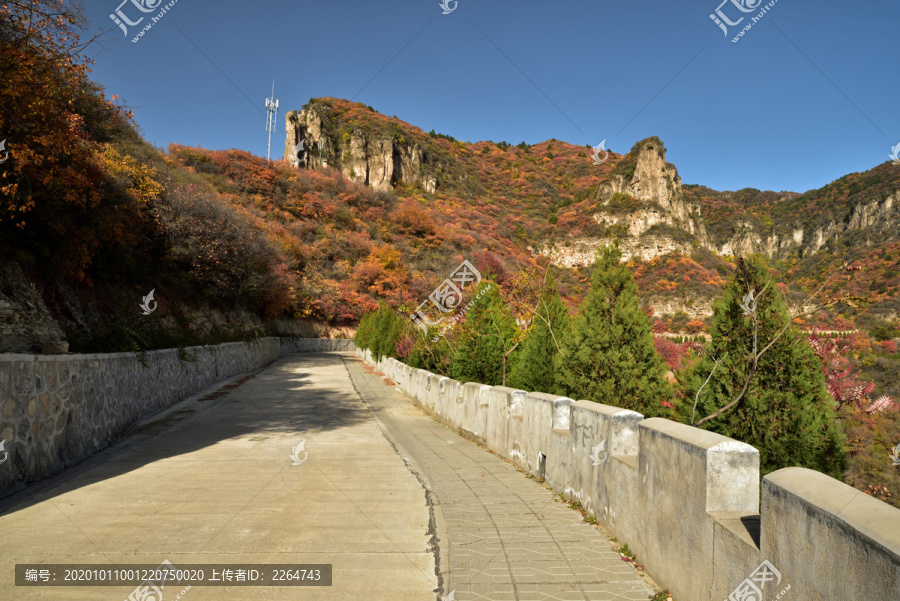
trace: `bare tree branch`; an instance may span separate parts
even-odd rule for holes
[[[708,384],[720,362],[724,360],[727,355],[727,351],[725,355],[720,359],[715,359],[715,363],[713,369],[704,383],[700,388],[697,393],[695,398],[695,402],[692,410],[691,425],[694,425],[697,404],[698,404],[700,395],[704,387]]]

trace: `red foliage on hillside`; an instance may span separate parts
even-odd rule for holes
[[[653,340],[655,348],[659,352],[669,369],[674,371],[682,366],[682,359],[688,356],[691,351],[695,352],[699,351],[701,347],[699,343],[690,341],[682,343],[677,343],[666,337],[660,336],[655,336]]]

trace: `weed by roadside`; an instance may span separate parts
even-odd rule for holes
[[[581,504],[580,502],[574,501],[567,501],[569,508],[574,509],[580,513],[582,517],[584,522],[594,525],[598,523],[596,514],[587,512]],[[563,495],[559,495],[561,500],[565,501]]]

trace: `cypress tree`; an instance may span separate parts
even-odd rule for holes
[[[370,345],[368,341],[371,333],[375,314],[374,312],[369,312],[361,317],[354,339],[355,344],[362,349],[368,349]]]
[[[458,336],[460,343],[453,355],[450,367],[450,376],[462,382],[472,381],[490,385],[501,385],[503,381],[503,359],[506,352],[514,345],[517,332],[515,320],[510,311],[504,303],[498,286],[493,282],[487,281],[479,284],[477,300],[468,311],[465,321],[458,325],[461,329]]]
[[[395,343],[399,336],[403,325],[402,318],[392,309],[386,305],[381,305],[375,315],[373,329],[369,336],[369,347],[377,361],[383,357],[396,355],[396,350]]]
[[[568,311],[558,292],[555,280],[551,276],[541,293],[534,318],[510,371],[508,386],[525,390],[552,393],[557,391],[556,377],[559,349],[568,337],[571,326]]]
[[[452,349],[450,341],[455,339],[455,331],[451,330],[439,338],[438,342],[432,342],[431,338],[421,335],[417,327],[414,333],[417,337],[416,345],[406,361],[410,366],[443,375],[448,375],[450,371],[450,364],[452,357]]]
[[[617,245],[607,247],[598,252],[592,276],[592,282],[583,311],[577,318],[571,335],[560,353],[557,383],[562,393],[574,399],[586,399],[637,411],[647,416],[657,415],[662,412],[661,402],[670,400],[673,395],[672,387],[665,381],[666,366],[653,345],[650,318],[640,309],[636,285],[631,270],[620,263],[621,253]]]
[[[739,259],[733,279],[713,306],[712,337],[704,357],[693,369],[680,374],[684,396],[677,401],[676,410],[683,421],[698,423],[740,398],[737,404],[700,426],[750,444],[760,451],[761,472],[765,474],[786,466],[800,466],[818,470],[839,479],[846,465],[842,434],[837,426],[832,400],[827,391],[820,363],[804,336],[791,324],[791,317],[782,295],[775,288],[761,259],[755,258],[747,260]],[[754,354],[757,359],[754,371]]]

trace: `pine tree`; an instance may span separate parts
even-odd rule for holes
[[[842,434],[836,425],[832,399],[827,392],[820,362],[804,336],[790,323],[791,317],[784,299],[771,282],[761,259],[739,260],[733,279],[713,306],[714,315],[710,332],[712,337],[704,357],[694,368],[681,374],[683,396],[675,407],[683,420],[750,444],[760,451],[761,470],[763,474],[788,466],[800,466],[818,470],[838,478],[846,465]],[[737,400],[736,404],[710,419],[717,412],[733,404]]]
[[[559,350],[567,338],[571,327],[569,313],[558,292],[555,280],[551,277],[540,295],[536,312],[517,357],[510,371],[508,386],[530,391],[553,393],[557,391],[556,378]]]
[[[487,281],[480,284],[478,288],[478,299],[469,310],[463,323],[458,325],[462,330],[459,334],[460,343],[453,355],[450,370],[451,377],[462,382],[472,381],[490,385],[502,385],[503,381],[504,355],[513,347],[517,333],[516,322],[510,311],[504,303],[498,286],[493,282]]]
[[[587,399],[640,412],[648,417],[662,413],[661,402],[670,400],[674,392],[664,378],[667,368],[653,346],[650,318],[640,309],[636,284],[631,271],[620,262],[621,252],[616,244],[599,251],[592,275],[592,283],[583,312],[577,318],[571,335],[560,353],[557,383],[562,393],[574,399]]]

